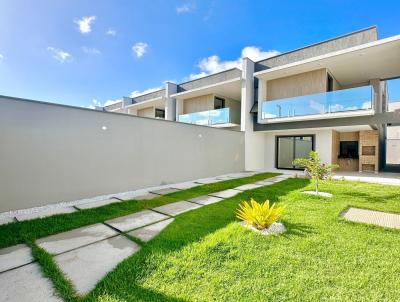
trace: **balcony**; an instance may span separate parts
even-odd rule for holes
[[[180,122],[193,124],[200,125],[218,127],[232,127],[236,126],[240,124],[240,111],[229,108],[221,108],[223,109],[218,109],[179,115],[178,120]]]
[[[369,114],[373,114],[373,89],[371,85],[353,88],[302,96],[262,102],[262,111],[261,118],[270,122],[288,120],[316,119],[320,118],[345,116]]]

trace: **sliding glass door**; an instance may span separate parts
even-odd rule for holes
[[[301,167],[295,166],[292,163],[294,159],[304,157],[308,157],[310,151],[314,150],[314,136],[310,135],[303,136],[278,136],[276,140],[276,167],[279,169],[301,169]]]

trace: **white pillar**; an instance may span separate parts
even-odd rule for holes
[[[165,104],[165,118],[166,120],[175,121],[176,119],[176,99],[170,96],[176,93],[177,93],[177,87],[176,83],[166,82],[166,90],[165,99],[166,97]]]
[[[241,131],[244,131],[245,139],[245,170],[263,170],[265,167],[264,158],[265,160],[265,134],[254,132],[253,128],[254,126],[254,121],[253,114],[249,112],[254,104],[254,71],[255,63],[248,58],[244,58],[242,62],[242,75],[241,108]]]
[[[266,81],[259,79],[258,82],[258,119],[257,117],[258,123],[263,123],[262,118],[262,105],[264,100],[265,102],[266,98]]]

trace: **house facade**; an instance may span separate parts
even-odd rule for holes
[[[395,170],[400,168],[400,85],[396,79],[400,76],[400,35],[378,40],[377,27],[371,27],[256,62],[244,57],[241,69],[235,68],[181,84],[167,83],[164,89],[134,98],[125,98],[122,102],[108,106],[104,110],[153,118],[162,118],[173,121],[243,131],[245,135],[245,165],[248,170],[299,169],[292,164],[294,158],[307,156],[311,150],[318,150],[324,163],[336,163],[342,171],[377,172],[381,170]]]

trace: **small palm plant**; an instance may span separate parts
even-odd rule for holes
[[[311,151],[308,158],[299,158],[294,160],[293,163],[296,166],[304,167],[306,172],[311,178],[315,180],[315,191],[318,195],[319,191],[319,180],[328,178],[331,175],[332,171],[339,166],[335,164],[331,165],[326,165],[321,162],[320,157],[318,151]]]
[[[271,207],[269,200],[267,200],[261,204],[251,198],[250,202],[245,201],[240,205],[236,213],[238,218],[244,221],[248,224],[260,230],[267,228],[277,221],[282,214],[285,207],[279,206],[275,206],[275,202]]]

